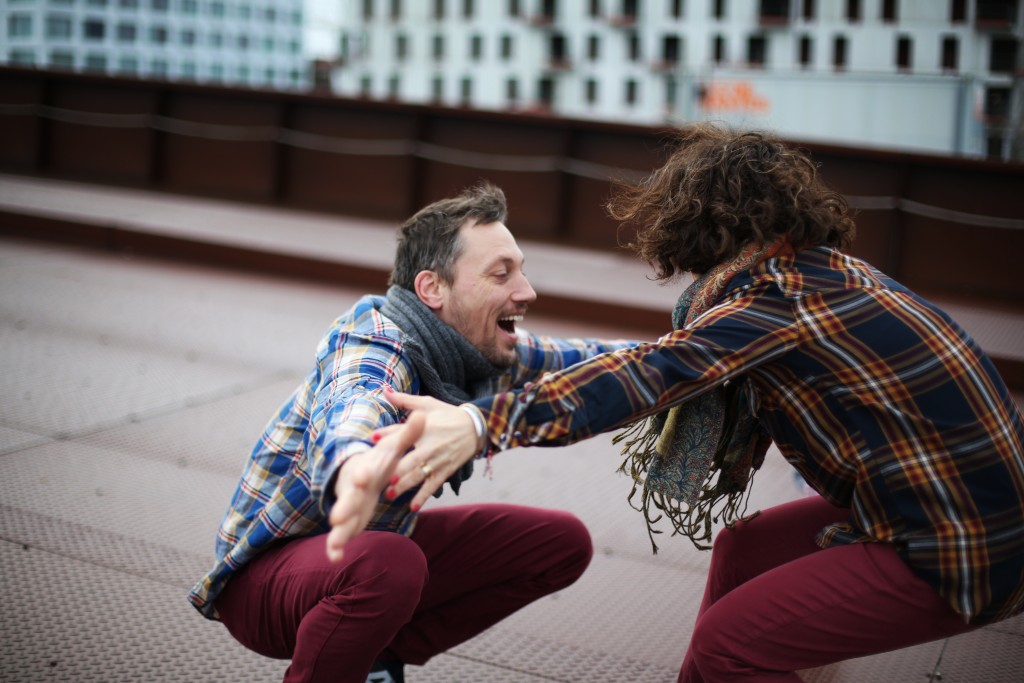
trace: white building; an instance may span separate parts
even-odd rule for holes
[[[261,0],[257,1],[217,0],[0,0],[3,21],[0,27],[0,62],[12,65],[72,69],[103,73],[275,88],[306,88],[311,80],[303,52],[303,0]]]
[[[658,125],[708,118],[771,131],[796,139],[966,155],[1019,156],[1024,67],[1020,0],[350,0],[343,3],[341,38],[331,80],[333,91],[345,96],[501,110],[547,112],[572,117]]]

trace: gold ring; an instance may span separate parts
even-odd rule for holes
[[[424,474],[425,478],[429,478],[433,473],[433,469],[429,463],[426,463],[421,466],[421,468]]]

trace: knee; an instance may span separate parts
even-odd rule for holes
[[[337,577],[337,592],[350,592],[354,586],[363,596],[376,595],[396,606],[405,605],[414,610],[429,576],[426,558],[418,545],[409,538],[393,532],[367,532],[367,537]]]
[[[583,573],[589,565],[593,555],[593,542],[588,529],[580,519],[571,513],[564,511],[553,511],[550,522],[556,540],[562,551],[559,569],[556,574],[563,587],[575,582]]]
[[[728,680],[737,674],[737,662],[729,647],[733,644],[728,637],[728,625],[723,632],[722,623],[714,615],[706,613],[703,617],[698,619],[691,637],[688,653],[693,665],[705,680]]]

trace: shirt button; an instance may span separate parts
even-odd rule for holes
[[[520,431],[516,431],[514,434],[515,438],[518,440],[522,438],[522,432]]]

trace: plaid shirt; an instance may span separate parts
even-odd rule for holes
[[[940,310],[861,261],[824,247],[766,261],[733,279],[721,300],[687,329],[674,332],[655,342],[599,357],[515,392],[475,401],[484,413],[493,448],[565,443],[610,430],[682,402],[740,375],[752,379],[757,415],[785,457],[823,497],[850,510],[849,522],[824,528],[816,539],[820,546],[870,541],[891,543],[916,574],[928,582],[967,621],[986,624],[1024,611],[1024,430],[1020,411],[988,358],[966,332]]]
[[[329,529],[326,519],[334,500],[332,480],[341,464],[350,456],[370,447],[369,437],[375,429],[400,421],[400,413],[384,398],[383,389],[386,385],[402,393],[419,393],[419,380],[411,360],[404,349],[401,330],[378,311],[386,299],[379,296],[365,296],[333,323],[317,347],[315,367],[269,422],[251,454],[218,533],[215,546],[216,566],[190,591],[189,601],[207,617],[217,618],[213,602],[231,576],[257,554],[279,540],[322,533]],[[490,393],[515,387],[598,354],[626,346],[631,342],[584,339],[563,340],[520,333],[517,364],[491,381]],[[415,492],[411,491],[392,503],[382,499],[369,528],[411,534],[417,517],[407,507]]]

